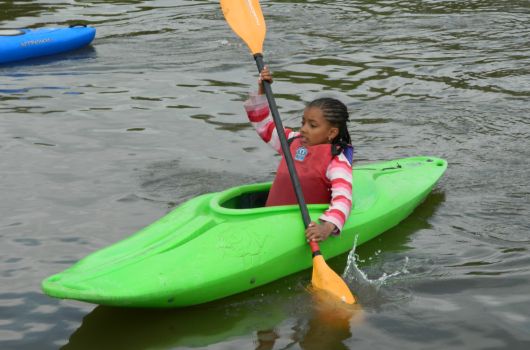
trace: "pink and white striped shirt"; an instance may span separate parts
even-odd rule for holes
[[[332,223],[341,231],[351,211],[352,201],[352,165],[343,152],[333,158],[328,167],[326,173],[326,178],[331,182],[331,200],[329,208],[318,219]],[[280,142],[269,108],[265,95],[253,95],[244,104],[249,120],[261,138],[277,152],[282,154]],[[288,128],[284,128],[286,138],[289,139],[299,135],[299,132],[295,132]]]

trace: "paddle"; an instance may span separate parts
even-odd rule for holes
[[[247,45],[252,53],[257,65],[259,73],[264,68],[262,49],[266,31],[266,26],[258,0],[221,0],[221,5],[225,19],[233,30]],[[310,241],[310,245],[313,256],[313,266],[312,283],[313,287],[323,290],[349,304],[355,303],[355,299],[345,282],[327,265],[316,242]],[[311,221],[294,164],[285,135],[282,122],[278,112],[269,81],[264,81],[263,86],[276,127],[284,157],[287,164],[292,183],[298,202],[305,227],[307,228]]]

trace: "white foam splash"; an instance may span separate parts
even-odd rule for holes
[[[380,289],[390,280],[401,275],[408,274],[409,272],[407,266],[409,262],[409,258],[405,256],[403,267],[396,271],[389,274],[385,272],[379,277],[375,279],[368,278],[367,274],[357,266],[357,261],[362,262],[366,262],[365,260],[361,260],[355,252],[357,243],[358,235],[355,236],[354,244],[348,256],[346,267],[342,275],[343,278],[353,290],[353,292],[361,301],[366,300],[375,300],[379,298]],[[381,250],[377,250],[374,256],[368,258],[369,262],[371,260],[381,253]]]

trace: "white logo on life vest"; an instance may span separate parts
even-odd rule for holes
[[[296,151],[295,158],[297,161],[304,161],[304,160],[308,153],[308,151],[304,146],[300,146]]]

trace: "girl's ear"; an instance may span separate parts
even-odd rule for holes
[[[328,140],[331,142],[333,140],[338,136],[339,132],[339,128],[335,127],[331,127],[328,133]]]

